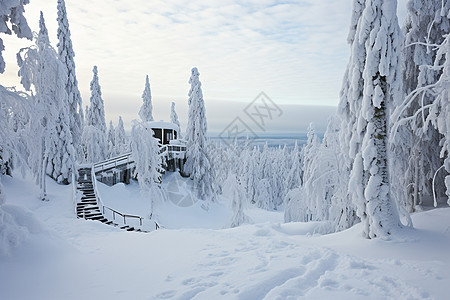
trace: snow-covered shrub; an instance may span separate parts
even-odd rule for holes
[[[271,180],[267,178],[263,178],[265,179],[260,180],[256,188],[256,205],[260,208],[268,210],[273,210],[275,209],[274,200],[274,194],[273,187],[270,181]]]
[[[293,189],[288,192],[284,199],[285,206],[285,210],[284,217],[285,222],[308,222],[308,215],[307,201],[305,193],[303,188],[299,187]]]
[[[245,192],[242,185],[238,179],[235,174],[230,173],[225,182],[223,195],[229,199],[231,203],[231,207],[233,212],[233,215],[230,224],[231,228],[240,226],[245,223],[250,223],[251,219],[244,213],[244,211],[247,201],[245,198]]]

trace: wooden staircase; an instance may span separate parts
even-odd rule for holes
[[[144,221],[142,217],[123,214],[103,205],[96,191],[95,174],[91,166],[82,166],[77,169],[77,176],[74,176],[73,184],[75,185],[75,191],[74,191],[76,206],[76,213],[78,218],[83,218],[87,220],[96,220],[108,225],[114,226],[127,231],[147,232],[158,229],[159,225],[153,221],[155,225],[154,228],[150,229],[144,230],[142,225]],[[131,225],[127,225],[127,219],[131,218],[139,220],[139,228]],[[105,216],[108,211],[112,218],[109,219]]]

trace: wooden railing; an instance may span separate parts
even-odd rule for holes
[[[186,152],[186,146],[174,145],[163,145],[160,147],[160,151],[159,153],[163,155],[178,154],[180,154]]]
[[[117,166],[126,165],[127,167],[130,165],[134,165],[134,161],[131,157],[132,153],[131,152],[115,157],[111,158],[107,160],[93,164],[93,168],[95,173],[102,172],[110,169],[117,168]]]
[[[126,218],[128,218],[139,219],[139,223],[141,227],[143,224],[143,217],[137,216],[135,215],[123,214],[109,207],[103,205],[102,208],[102,212],[104,216],[105,214],[105,210],[108,210],[112,212],[112,215],[114,222],[117,214],[118,215],[122,218],[123,218],[124,225],[126,225]]]

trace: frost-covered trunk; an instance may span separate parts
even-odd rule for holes
[[[400,224],[397,208],[390,195],[390,184],[388,158],[388,110],[391,105],[398,103],[401,90],[401,81],[399,67],[401,37],[396,15],[397,0],[367,0],[354,2],[354,10],[356,18],[351,20],[354,27],[352,42],[352,52],[347,74],[349,82],[344,87],[340,106],[344,116],[344,120],[350,120],[344,128],[353,128],[348,149],[350,164],[349,194],[356,208],[357,214],[364,224],[364,235],[369,238],[380,237],[385,237],[391,234]]]
[[[396,207],[391,200],[390,193],[390,181],[388,164],[387,143],[388,138],[386,98],[387,91],[386,80],[385,76],[378,76],[374,78],[375,94],[373,97],[382,101],[372,109],[373,113],[368,119],[367,130],[363,143],[363,150],[362,148],[364,168],[368,173],[368,182],[364,189],[365,205],[366,205],[364,222],[366,223],[364,227],[367,231],[363,233],[368,237],[372,238],[377,237],[383,237],[392,233],[392,229],[399,225],[399,219]]]

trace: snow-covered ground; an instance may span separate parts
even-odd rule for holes
[[[95,221],[76,219],[71,196],[71,186],[59,186],[49,180],[50,202],[40,202],[36,196],[38,192],[31,179],[2,177],[7,199],[5,209],[21,220],[28,220],[31,231],[8,256],[0,257],[0,299],[302,299],[448,299],[450,279],[450,207],[431,210],[412,215],[416,229],[406,229],[397,233],[391,241],[363,239],[359,225],[338,234],[320,235],[321,223],[282,223],[282,212],[269,212],[253,209],[247,212],[256,224],[242,226],[234,229],[223,229],[232,214],[224,201],[212,206],[206,212],[198,202],[182,207],[170,200],[158,207],[159,220],[167,228],[146,234],[122,231]],[[140,194],[137,184],[108,187],[99,184],[102,200],[110,205],[131,213],[147,212],[148,204]]]

